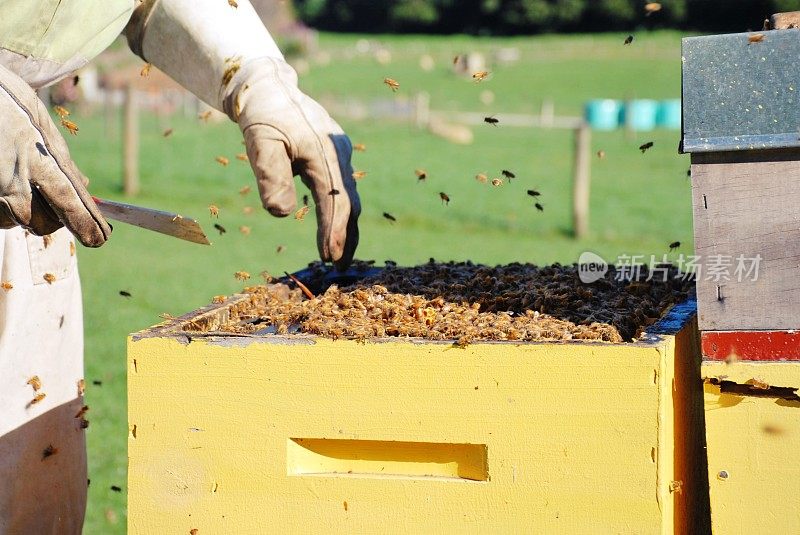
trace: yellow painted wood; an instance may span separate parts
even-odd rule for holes
[[[673,438],[687,418],[673,407],[675,350],[687,344],[668,335],[656,344],[473,344],[462,350],[448,344],[403,342],[367,343],[301,338],[302,343],[287,343],[276,337],[180,341],[162,335],[129,340],[129,491],[128,526],[130,534],[197,533],[343,532],[354,533],[492,532],[563,533],[672,533],[689,508],[683,501],[676,510],[672,481],[682,478],[688,487],[690,476],[676,473]],[[382,476],[373,464],[349,465],[352,473],[290,474],[299,461],[290,439],[335,439],[345,442],[323,451],[331,466],[347,466],[330,459],[360,457],[352,448],[370,442],[385,457],[394,456],[375,444],[394,442],[485,446],[487,481],[455,477],[445,465],[428,474],[425,470]],[[437,464],[452,462],[422,445],[417,462]]]
[[[764,398],[721,393],[718,387],[705,384],[705,405],[711,516],[714,533],[725,534],[780,533],[800,533],[800,426],[800,402],[776,398]],[[701,375],[747,384],[754,379],[772,386],[800,388],[800,362],[752,363],[741,362],[730,364],[704,361]]]

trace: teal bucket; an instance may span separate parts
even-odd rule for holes
[[[642,100],[634,100],[627,102],[624,108],[624,124],[629,128],[636,131],[647,131],[652,130],[656,127],[658,107],[658,102],[654,100],[644,99]]]
[[[613,99],[598,99],[589,101],[585,106],[585,119],[591,128],[597,130],[613,130],[619,127],[619,119],[622,106],[621,102]]]
[[[681,129],[681,118],[682,116],[681,99],[672,99],[659,102],[657,117],[657,125],[662,128],[677,130]]]

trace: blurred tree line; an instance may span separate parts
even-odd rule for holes
[[[732,32],[761,29],[763,20],[775,12],[800,10],[800,0],[661,0],[661,10],[646,16],[644,7],[646,0],[293,0],[299,17],[308,25],[325,30],[353,32],[412,32],[435,33],[510,34],[550,32],[631,31],[637,29],[673,28],[699,31]]]

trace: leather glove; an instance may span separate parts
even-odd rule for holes
[[[274,216],[285,217],[295,209],[296,195],[293,176],[298,174],[313,194],[316,205],[318,250],[323,261],[334,261],[337,268],[346,269],[351,262],[358,242],[357,220],[361,211],[350,162],[352,149],[349,139],[321,106],[298,89],[296,73],[284,60],[279,50],[248,0],[238,0],[234,5],[218,0],[145,0],[134,12],[126,31],[130,47],[137,54],[162,70],[211,106],[228,114],[241,128],[264,207]]]
[[[296,210],[296,193],[293,176],[297,174],[311,191],[316,205],[318,251],[324,261],[333,261],[341,269],[346,269],[351,263],[358,241],[357,221],[360,213],[360,201],[356,189],[351,162],[352,144],[340,127],[319,104],[298,89],[296,72],[280,58],[259,58],[243,66],[236,75],[224,103],[225,112],[239,124],[244,136],[249,160],[256,178],[263,205],[273,216],[284,217]]]
[[[65,225],[85,246],[94,247],[102,245],[109,237],[111,230],[83,185],[84,177],[70,157],[66,143],[49,116],[46,108],[26,82],[4,67],[0,65],[0,123],[5,131],[0,136],[0,228],[22,226],[39,235],[47,235]]]
[[[771,27],[766,29],[775,29],[775,30],[796,28],[800,30],[800,11],[777,13],[772,15],[769,20],[769,25]]]

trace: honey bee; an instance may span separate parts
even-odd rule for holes
[[[307,205],[304,205],[295,212],[294,216],[296,220],[303,221],[305,217],[308,213],[310,209]]]
[[[206,111],[199,114],[198,113],[198,118],[206,123],[210,117],[212,113],[211,109]]]
[[[221,225],[217,223],[215,223],[214,226],[214,228],[218,230],[219,234],[221,235],[227,232],[225,228]]]
[[[443,204],[449,205],[450,200],[449,196],[445,193],[444,192],[440,192],[439,194],[441,201],[442,199]]]
[[[239,190],[239,194],[243,196],[248,194],[251,190],[251,186],[247,185],[246,185]]]
[[[499,119],[498,119],[493,116],[489,116],[484,118],[484,122],[491,125],[495,126],[499,123]]]
[[[85,379],[80,379],[77,383],[77,388],[78,396],[82,396],[84,394],[85,390]]]
[[[43,450],[42,455],[42,460],[43,460],[53,455],[57,454],[59,450],[56,448],[51,444],[50,444]]]
[[[418,181],[422,181],[426,180],[427,176],[427,174],[425,170],[421,169],[416,169],[415,172],[416,177],[417,175]]]
[[[391,78],[387,77],[385,77],[383,81],[384,84],[391,88],[393,92],[395,92],[399,89],[400,85],[397,81]]]
[[[305,206],[309,206],[309,195],[305,194],[302,199],[304,207]]]
[[[654,143],[653,141],[649,141],[639,146],[639,150],[643,153],[644,153],[649,149],[653,147]]]
[[[224,87],[228,85],[234,76],[238,71],[241,67],[241,59],[237,57],[235,58],[226,58],[226,64],[231,63],[226,68],[223,74],[222,79],[222,86]]]
[[[38,375],[33,375],[27,382],[26,380],[26,384],[30,385],[33,388],[34,392],[40,390],[41,386],[41,381]]]
[[[604,150],[598,150],[596,154],[599,159],[604,159],[606,154]]]
[[[45,249],[51,244],[53,240],[53,236],[48,234],[43,236],[42,235],[43,245]]]
[[[490,72],[486,71],[478,71],[474,73],[473,72],[472,77],[476,83],[480,82],[486,79],[490,74]]]
[[[669,491],[671,492],[678,493],[682,493],[682,490],[683,482],[679,480],[674,480],[670,482],[669,487]]]
[[[488,179],[487,175],[482,173],[480,173],[475,176],[475,178],[476,180],[481,183],[486,183]]]
[[[51,284],[56,281],[56,277],[54,274],[50,273],[46,273],[43,275],[43,279],[49,284]]]
[[[644,8],[646,13],[646,17],[656,12],[660,11],[662,7],[660,3],[654,2],[650,2],[646,4],[645,4]]]
[[[393,223],[397,221],[395,217],[394,216],[387,212],[383,212],[383,217]]]
[[[229,163],[229,159],[226,157],[222,156],[218,156],[214,158],[216,159],[215,160],[223,166],[227,166]]]
[[[345,512],[349,511],[348,510],[348,503],[347,501],[343,501],[343,507]]]
[[[260,277],[261,276],[265,283],[269,283],[272,282],[273,278],[271,274],[266,270],[265,270],[259,273]]]
[[[53,109],[56,114],[61,118],[63,118],[69,116],[70,114],[69,110],[61,106],[57,105],[53,107]]]
[[[122,488],[116,485],[112,485],[110,488],[112,491],[117,492],[121,492],[122,490]]]
[[[355,171],[351,174],[353,179],[358,180],[366,176],[368,172],[359,170],[360,171]]]
[[[362,143],[358,143],[353,146],[353,150],[357,151],[362,152],[366,151],[366,145]]]
[[[13,289],[13,284],[9,281],[2,281],[2,283],[0,283],[0,288],[1,286],[3,290],[8,291],[12,289]]]
[[[231,7],[238,8],[238,3],[235,1],[237,0],[228,0],[228,2]]]
[[[173,134],[173,129],[171,128],[166,128],[168,129],[164,130],[163,134],[162,134],[164,138],[166,138]]]
[[[69,244],[69,250],[70,256],[74,256],[75,254],[75,243],[72,241],[70,241]]]
[[[628,45],[632,43],[634,39],[633,35],[628,35],[624,41],[624,45]]]
[[[276,254],[280,254],[281,253],[285,250],[285,246],[283,245],[278,245],[276,249]]]
[[[536,197],[537,197],[541,195],[539,191],[537,190],[531,189],[526,191],[529,196]]]
[[[748,44],[758,43],[763,41],[765,37],[765,35],[761,33],[755,33],[757,34],[752,34],[748,36]]]
[[[226,301],[227,297],[224,295],[217,295],[212,298],[212,303],[216,304],[220,304]]]
[[[458,62],[461,56],[459,55],[455,55],[457,56],[454,56],[452,61],[453,65],[456,65]]]
[[[84,418],[81,418],[80,423],[80,428],[83,429],[87,429],[89,426],[89,421]]]
[[[243,225],[239,227],[239,232],[245,236],[249,236],[251,232],[251,227]]]
[[[198,535],[199,532],[197,528],[194,528],[189,531],[190,535]]]
[[[249,159],[246,153],[237,153],[236,156],[237,159],[244,162],[248,162],[250,160]]]
[[[253,210],[254,211],[253,207],[247,206],[246,206],[242,208],[242,210],[243,214],[248,215],[252,214]]]
[[[679,241],[675,241],[669,244],[669,250],[670,252],[680,247],[681,246],[681,242]]]
[[[535,202],[535,206],[537,210],[543,212],[544,210],[543,205],[537,202],[536,204]]]
[[[210,213],[210,216],[219,218],[219,209],[215,204],[211,204],[208,208]]]
[[[74,417],[75,419],[80,418],[82,418],[89,409],[88,405],[84,405],[78,412]]]
[[[77,135],[78,131],[79,131],[79,127],[73,122],[62,117],[61,121],[61,125],[65,128],[73,135]]]
[[[170,321],[175,319],[175,316],[174,316],[167,312],[159,314],[159,316],[160,318],[166,320],[166,321]]]
[[[29,405],[34,405],[42,401],[46,396],[46,394],[42,392],[38,392],[34,397],[29,403]]]
[[[151,63],[145,63],[145,65],[141,68],[140,72],[140,76],[144,77],[148,77],[149,76],[152,65]]]
[[[508,181],[511,182],[511,179],[516,178],[516,175],[512,172],[508,170],[503,170],[502,169],[501,174],[510,180]]]
[[[762,390],[768,390],[770,389],[770,385],[762,380],[761,380],[757,378],[752,378],[754,379],[751,379],[750,387],[755,389]]]
[[[502,185],[503,184],[503,180],[499,178],[494,178],[493,180],[492,178],[491,184],[496,187],[498,187]]]
[[[129,292],[124,290],[120,290],[122,291],[119,291],[119,295],[124,297],[128,298],[132,297],[132,294]]]
[[[92,384],[96,386],[100,386],[102,385],[102,381],[100,380],[94,380],[93,379]]]

